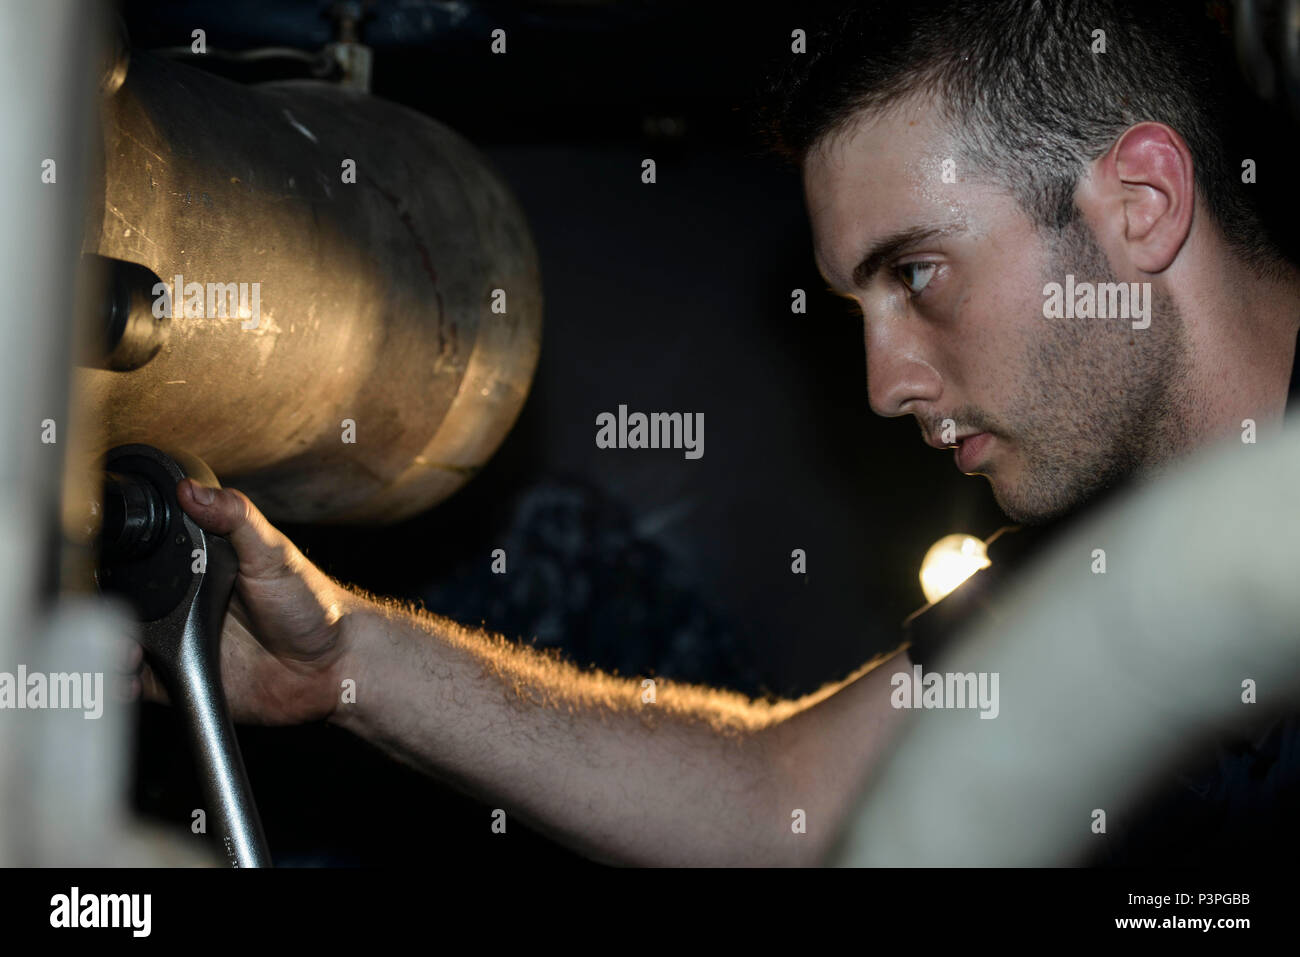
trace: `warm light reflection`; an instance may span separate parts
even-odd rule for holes
[[[951,534],[940,539],[928,550],[922,562],[920,574],[920,582],[927,601],[933,603],[938,601],[953,591],[977,571],[989,566],[984,541],[967,534]]]

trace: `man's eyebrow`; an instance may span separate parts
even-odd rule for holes
[[[964,222],[956,221],[938,225],[911,227],[886,236],[876,242],[853,270],[851,278],[854,290],[867,287],[885,263],[907,249],[938,237],[952,234],[966,229]]]

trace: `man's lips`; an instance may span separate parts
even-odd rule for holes
[[[964,473],[969,473],[975,471],[987,457],[989,444],[993,441],[993,434],[986,432],[981,432],[958,438],[954,456],[957,468]]]
[[[955,450],[955,462],[960,471],[968,473],[973,471],[981,465],[988,456],[990,444],[995,437],[991,432],[969,432],[957,436],[953,442],[945,442],[931,433],[923,432],[923,438],[927,445],[939,449],[951,448]]]

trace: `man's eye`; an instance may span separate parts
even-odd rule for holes
[[[918,294],[927,286],[937,268],[937,264],[931,262],[919,261],[896,266],[896,270],[900,279],[913,295]]]

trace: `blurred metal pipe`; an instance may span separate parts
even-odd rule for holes
[[[56,603],[60,551],[58,511],[68,442],[78,429],[70,419],[69,374],[78,337],[80,244],[87,168],[86,147],[96,104],[95,44],[103,34],[102,6],[73,0],[46,0],[40,4],[0,5],[0,210],[0,287],[6,292],[6,308],[0,311],[0,329],[8,344],[0,358],[0,566],[0,670],[13,674],[20,665],[39,672],[83,672],[111,679],[113,640],[129,635],[129,621],[119,609],[67,599]],[[126,801],[130,730],[125,706],[100,700],[103,716],[88,721],[80,710],[0,710],[0,865],[103,865],[177,861],[177,845],[132,825]],[[197,858],[181,850],[180,860],[194,864]]]
[[[1105,835],[1091,833],[1092,810],[1103,809],[1112,822],[1132,805],[1156,774],[1215,730],[1295,706],[1300,691],[1300,589],[1296,587],[1296,543],[1300,541],[1300,423],[1254,446],[1233,442],[1183,465],[1172,476],[1153,482],[1060,543],[1040,569],[1002,602],[995,620],[979,624],[936,665],[936,671],[999,673],[1000,714],[990,721],[969,710],[914,711],[891,759],[872,775],[875,783],[848,824],[837,860],[848,865],[913,866],[1051,865],[1071,863]],[[1093,548],[1105,548],[1109,570],[1095,576],[1090,569]],[[1260,704],[1242,703],[1242,681],[1256,681]]]
[[[0,578],[0,670],[10,671],[35,659],[51,606],[63,445],[41,442],[42,422],[51,422],[67,436],[68,374],[71,358],[79,210],[82,196],[84,131],[93,92],[82,75],[66,66],[87,52],[81,37],[81,5],[71,0],[21,7],[7,4],[0,12],[0,194],[0,287],[6,291],[6,308],[0,311],[0,330],[9,346],[0,353],[0,449]],[[0,864],[31,863],[36,839],[30,810],[40,799],[58,800],[58,794],[32,794],[33,763],[41,758],[30,746],[41,729],[40,714],[0,711]]]

